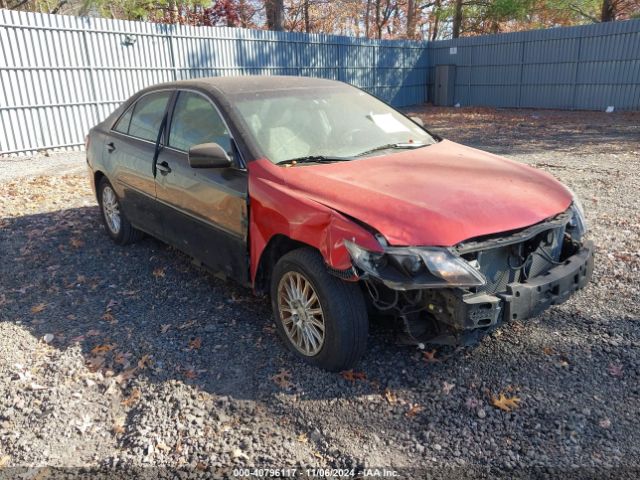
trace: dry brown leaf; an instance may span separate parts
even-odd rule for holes
[[[185,377],[189,379],[195,379],[197,376],[197,372],[195,371],[196,370],[192,368],[187,370],[184,373]]]
[[[114,324],[118,323],[116,319],[110,312],[106,312],[102,317],[102,320],[106,321],[112,324]]]
[[[544,347],[543,349],[543,353],[549,356],[556,354],[552,347]]]
[[[32,314],[36,314],[41,312],[46,309],[47,304],[45,303],[39,303],[31,308],[31,312]]]
[[[133,405],[139,401],[141,397],[141,392],[138,388],[134,388],[131,393],[126,399],[122,400],[121,404],[126,407],[129,407]]]
[[[396,394],[389,389],[385,389],[383,393],[383,397],[387,400],[388,403],[392,405],[396,403],[397,403],[398,400]]]
[[[272,381],[282,388],[287,389],[292,386],[291,379],[291,372],[285,369],[281,369],[278,374],[271,377]]]
[[[159,267],[153,270],[153,276],[157,278],[164,278],[166,274],[165,272],[165,268],[161,267]]]
[[[513,410],[518,408],[521,400],[520,398],[515,396],[511,397],[507,397],[502,393],[497,397],[492,396],[491,403],[493,406],[506,412],[510,412]]]
[[[144,354],[138,361],[137,365],[139,369],[143,369],[151,365],[151,355],[149,354]]]
[[[171,324],[162,324],[161,327],[161,333],[163,334],[167,332],[171,327]]]
[[[124,425],[120,424],[121,423],[117,423],[112,427],[112,431],[115,435],[119,435],[125,433],[125,430]]]
[[[191,350],[197,350],[201,348],[202,340],[200,337],[196,337],[189,341],[188,349]]]
[[[455,383],[449,383],[445,381],[444,380],[442,392],[446,395],[448,395],[455,386]]]
[[[100,355],[101,356],[94,356],[87,359],[87,367],[91,372],[95,372],[99,370],[103,366],[105,362],[105,358],[104,357]]]
[[[132,368],[123,371],[117,375],[116,375],[115,379],[118,384],[121,384],[131,379],[136,374],[137,370],[137,368]]]
[[[192,326],[196,323],[194,320],[190,320],[186,322],[177,327],[179,330],[183,330],[188,328]]]
[[[410,404],[410,406],[408,410],[405,415],[410,418],[411,418],[415,417],[418,413],[422,411],[424,408],[418,404]]]
[[[437,350],[433,349],[435,350],[428,351],[424,351],[423,354],[423,360],[428,363],[435,363],[440,361],[435,356],[437,352]]]
[[[80,239],[76,238],[72,238],[70,241],[71,246],[75,247],[73,248],[78,248],[83,246],[84,245],[84,241]]]
[[[297,437],[297,441],[304,444],[308,443],[308,437],[306,433],[302,433]]]
[[[92,355],[97,355],[111,351],[114,347],[114,345],[110,344],[106,344],[102,345],[99,345],[95,347],[91,350]]]
[[[357,380],[366,380],[366,374],[363,372],[359,372],[351,370],[347,370],[340,373],[343,378],[349,381],[354,382]]]

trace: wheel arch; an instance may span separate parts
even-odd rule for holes
[[[320,253],[316,247],[301,241],[293,239],[283,234],[274,234],[271,238],[263,250],[259,259],[254,282],[254,290],[260,294],[265,294],[269,292],[269,288],[272,272],[278,260],[288,253],[299,248],[312,248]]]

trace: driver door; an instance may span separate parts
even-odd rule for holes
[[[178,91],[168,127],[167,143],[160,151],[157,161],[156,188],[157,199],[163,206],[165,213],[163,224],[165,237],[173,244],[211,268],[243,283],[248,283],[248,263],[247,236],[248,228],[247,205],[247,171],[241,168],[229,129],[212,101],[202,94],[194,91]],[[189,166],[188,151],[192,146],[212,142],[222,146],[232,159],[232,167],[224,168],[194,169]]]

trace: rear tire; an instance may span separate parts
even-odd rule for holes
[[[289,349],[300,358],[313,365],[329,371],[342,371],[353,367],[365,352],[368,333],[368,319],[365,302],[361,291],[357,284],[343,281],[329,273],[319,252],[310,248],[302,248],[290,252],[282,257],[277,263],[271,276],[271,297],[278,333]]]
[[[136,242],[142,238],[143,233],[133,227],[121,210],[120,205],[120,201],[112,186],[106,177],[102,177],[98,184],[97,195],[103,222],[106,230],[108,234],[115,243],[119,245],[125,245]]]

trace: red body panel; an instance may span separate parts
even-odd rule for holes
[[[450,246],[471,238],[519,229],[535,224],[567,209],[572,201],[571,192],[549,174],[498,156],[446,141],[431,146],[348,162],[308,165],[286,168],[274,165],[266,159],[251,162],[249,169],[249,190],[251,205],[250,231],[252,268],[250,273],[254,279],[258,259],[271,236],[280,233],[318,248],[329,265],[341,269],[350,267],[348,254],[342,244],[343,238],[353,238],[365,248],[375,249],[379,247],[373,235],[346,217],[352,217],[380,232],[391,245]]]

